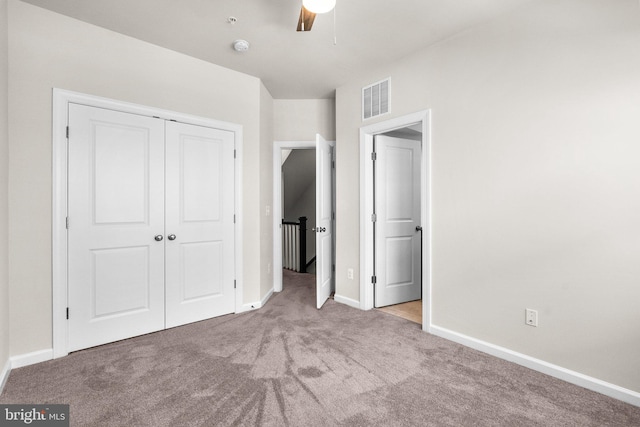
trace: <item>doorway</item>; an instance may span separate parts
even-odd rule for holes
[[[281,201],[283,227],[288,226],[289,230],[295,230],[297,238],[294,244],[289,244],[288,239],[283,238],[283,244],[291,248],[284,247],[284,253],[287,254],[284,267],[299,272],[316,275],[316,235],[315,231],[316,217],[316,148],[309,149],[292,149],[282,150],[283,164],[282,162]],[[303,259],[299,259],[301,255],[299,246],[304,242]]]
[[[373,156],[373,189],[374,207],[372,224],[374,236],[374,307],[379,308],[421,300],[421,193],[420,188],[421,156],[421,138],[420,125],[380,134],[374,136]]]
[[[315,141],[298,141],[274,142],[273,170],[274,174],[274,200],[273,204],[274,220],[274,236],[281,236],[283,231],[284,208],[283,175],[283,153],[292,150],[313,150],[315,157],[315,184],[307,193],[308,197],[315,196],[315,211],[313,215],[315,219],[307,222],[307,234],[312,233],[311,241],[315,240],[315,252],[314,270],[316,274],[316,300],[318,310],[335,290],[335,281],[334,277],[335,265],[334,255],[335,239],[334,227],[335,219],[335,186],[335,160],[334,142],[327,141],[318,134]],[[282,269],[283,265],[283,243],[281,238],[274,237],[274,267],[273,271],[274,291],[278,292],[282,291],[283,285]],[[308,261],[313,257],[307,257]]]
[[[360,236],[361,271],[360,296],[361,308],[367,310],[375,307],[422,299],[422,329],[429,330],[431,301],[430,294],[430,201],[429,188],[430,164],[429,111],[423,111],[361,128],[360,135],[360,181],[361,203]],[[387,157],[385,165],[377,165],[376,142],[384,148],[392,147],[392,162]],[[391,207],[391,216],[380,211],[380,201],[375,199],[387,195],[386,205]],[[391,298],[378,298],[386,290],[391,290]]]

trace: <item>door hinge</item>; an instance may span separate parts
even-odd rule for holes
[[[66,318],[68,321],[69,317],[69,307],[67,307],[66,310]]]
[[[376,159],[377,161],[377,154],[376,152],[372,152],[371,155],[371,160],[375,161]]]
[[[333,160],[332,163],[332,168],[335,169],[335,160]]]
[[[65,225],[66,229],[69,229],[69,219],[67,216],[65,220]]]
[[[372,222],[376,222],[377,220],[377,216],[374,212],[371,216],[371,220]]]
[[[377,276],[372,276],[371,278],[371,282],[372,284],[376,284],[377,282]]]
[[[66,129],[66,138],[69,139],[69,126],[67,126]]]
[[[234,213],[233,220],[234,225],[236,222],[236,216]]]
[[[332,220],[335,220],[335,212],[332,212]]]
[[[335,272],[335,264],[333,264],[332,267],[332,272]]]
[[[235,148],[233,153],[234,155],[234,160],[236,158],[237,152]]]
[[[234,289],[236,289],[237,285],[237,283],[235,279],[234,280]]]

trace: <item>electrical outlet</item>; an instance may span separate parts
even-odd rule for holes
[[[527,325],[537,327],[538,325],[538,311],[536,310],[530,309],[526,309],[525,312],[525,322]]]
[[[353,268],[349,268],[347,271],[347,278],[351,280],[355,279],[354,278],[354,272]]]

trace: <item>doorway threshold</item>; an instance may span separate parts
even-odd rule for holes
[[[384,307],[383,307],[377,309],[381,311],[410,321],[415,323],[422,324],[422,300],[417,300],[408,302]]]

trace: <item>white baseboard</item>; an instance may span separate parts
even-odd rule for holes
[[[46,361],[53,359],[53,349],[46,349],[22,355],[14,356],[10,358],[10,363],[11,369],[14,369]]]
[[[344,304],[357,309],[361,309],[359,301],[339,295],[340,294],[334,294],[334,300],[339,303]]]
[[[260,308],[260,302],[256,302],[252,303],[249,303],[243,304],[239,311],[235,313],[238,314],[244,313],[250,311],[256,310]]]
[[[263,307],[271,297],[273,295],[274,291],[274,290],[272,287],[270,290],[265,296],[262,300],[260,304],[261,307]]]
[[[272,288],[267,293],[262,299],[262,300],[257,302],[244,304],[241,309],[237,314],[259,309],[263,307],[271,297],[274,293],[274,289]]]
[[[0,372],[0,394],[1,394],[8,379],[11,369],[11,362],[8,358],[4,366]]]
[[[432,334],[494,356],[551,376],[582,387],[628,403],[632,405],[640,407],[640,393],[558,366],[517,352],[440,327],[432,325],[429,331]]]

